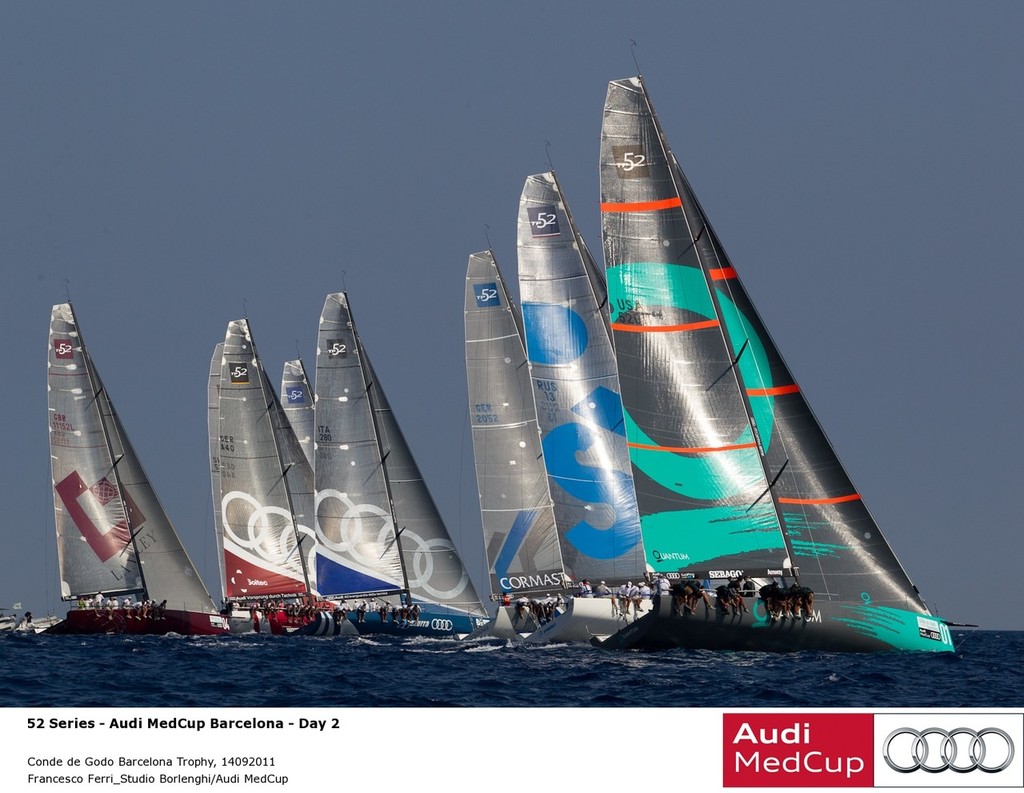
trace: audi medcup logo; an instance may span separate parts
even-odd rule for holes
[[[983,714],[973,713],[929,714],[878,714],[875,718],[875,733],[877,757],[875,784],[908,787],[1000,787],[1024,785],[1024,767],[1016,749],[1024,736],[1024,717],[1019,714]]]

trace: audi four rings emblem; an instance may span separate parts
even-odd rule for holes
[[[882,752],[884,760],[890,768],[901,773],[910,773],[920,769],[931,774],[947,770],[962,773],[978,770],[988,773],[996,773],[1008,767],[1013,759],[1015,750],[1013,741],[1005,731],[992,727],[979,730],[960,727],[948,731],[937,728],[928,728],[920,731],[909,728],[900,728],[889,734],[883,745]],[[937,761],[929,747],[929,736],[936,736],[940,739]],[[967,746],[966,758],[958,747],[958,739],[961,735],[960,741]],[[912,740],[897,741],[897,746],[893,746],[894,740],[904,735]],[[986,757],[993,758],[986,764]]]

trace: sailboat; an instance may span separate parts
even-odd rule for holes
[[[247,318],[228,323],[224,342],[216,347],[211,365],[210,398],[211,478],[214,495],[215,524],[220,537],[223,560],[223,587],[234,631],[261,630],[265,621],[272,633],[282,633],[305,626],[316,597],[314,571],[310,563],[314,552],[312,471],[259,358]],[[216,394],[217,408],[213,409],[215,376],[219,381]]]
[[[71,302],[55,305],[51,312],[47,371],[50,451],[62,600],[79,602],[49,633],[76,634],[114,633],[203,635],[227,633],[228,628],[181,543],[141,465],[86,348]],[[141,605],[125,609],[125,601],[134,598]]]
[[[930,612],[866,508],[764,326],[667,143],[643,81],[638,77],[609,83],[601,139],[601,211],[610,308],[626,424],[647,563],[652,570],[678,581],[707,579],[715,589],[744,574],[760,587],[771,582],[814,592],[813,607],[785,610],[752,597],[744,608],[677,608],[668,597],[660,598],[656,610],[603,641],[605,647],[863,651],[897,650],[948,651],[953,649],[948,626]]]
[[[465,293],[466,364],[471,429],[485,548],[492,598],[501,602],[492,631],[496,635],[531,634],[542,621],[534,618],[538,604],[566,592],[567,583],[544,462],[521,315],[511,299],[503,277],[491,250],[469,256]]]
[[[527,177],[521,196],[518,221],[518,269],[526,342],[544,460],[549,482],[565,574],[583,588],[584,596],[570,599],[566,611],[530,637],[534,640],[583,640],[617,631],[633,614],[620,615],[613,601],[588,598],[585,593],[605,583],[613,591],[643,579],[646,565],[625,432],[616,362],[607,315],[606,281],[581,236],[554,172]]]
[[[346,293],[328,294],[320,319],[317,354],[315,412],[315,567],[318,589],[324,597],[350,599],[356,612],[354,624],[359,632],[444,637],[465,636],[487,621],[487,614],[432,499],[371,364],[356,327]],[[365,612],[361,613],[358,604],[368,601]]]

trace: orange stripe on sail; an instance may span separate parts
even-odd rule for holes
[[[631,442],[627,444],[630,448],[677,453],[688,453],[693,454],[736,450],[756,447],[754,443],[741,444],[718,447],[671,447],[634,443]]]
[[[673,197],[667,199],[643,202],[625,202],[623,203],[603,202],[599,205],[602,212],[630,212],[662,210],[677,207],[681,207],[682,203],[680,197]]]
[[[648,333],[687,331],[717,327],[719,324],[718,320],[708,320],[700,322],[668,326],[645,326],[616,323],[611,323],[612,329],[625,332]]]
[[[709,269],[709,274],[712,280],[724,280],[736,278],[737,276],[736,270],[732,267],[725,268]]]
[[[800,389],[795,383],[791,385],[781,386],[764,389],[747,389],[747,396],[774,396],[787,394],[798,393]]]
[[[807,499],[785,498],[781,497],[777,500],[780,503],[802,505],[824,505],[835,504],[853,501],[861,499],[861,495],[856,493],[855,494],[831,498],[819,499]]]

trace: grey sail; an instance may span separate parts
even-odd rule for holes
[[[48,363],[48,401],[50,449],[62,598],[68,600],[95,594],[138,593],[142,598],[167,602],[167,608],[216,615],[215,606],[159,501],[126,434],[87,351],[70,302],[53,306],[50,321]]]
[[[312,477],[307,461],[286,420],[275,390],[260,363],[246,319],[229,322],[224,342],[219,401],[220,441],[220,499],[215,507],[221,510],[227,598],[255,598],[269,596],[296,595],[314,591],[307,568],[307,555],[314,553]]]
[[[295,437],[300,445],[308,463],[312,468],[313,462],[313,441],[314,411],[313,394],[302,359],[286,361],[283,367],[280,401]]]
[[[392,504],[368,390],[368,382],[352,317],[345,293],[328,294],[321,315],[318,335],[315,413],[316,430],[314,460],[316,497],[317,575],[322,595],[378,594],[397,593],[407,589],[396,532]]]
[[[466,358],[470,418],[485,548],[493,594],[541,592],[565,585],[565,578],[542,450],[522,325],[491,251],[484,251],[469,256],[465,296]]]
[[[220,462],[220,419],[219,412],[221,369],[223,357],[223,342],[216,344],[211,358],[208,385],[208,434],[210,458],[210,468],[214,526],[221,596],[226,598],[226,576],[224,555],[222,551],[224,531],[222,512],[217,506],[221,500]]]
[[[624,423],[616,361],[606,314],[604,281],[577,228],[553,172],[527,177],[522,193],[518,221],[519,279],[526,339],[543,450],[565,569],[575,580],[608,579],[619,583],[643,577],[646,567]]]

